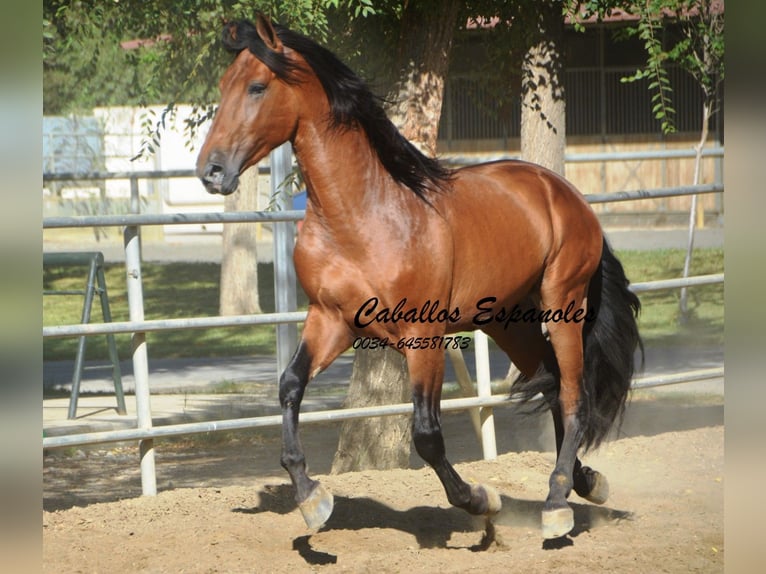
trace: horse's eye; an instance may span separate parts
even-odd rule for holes
[[[257,96],[262,95],[266,88],[265,84],[257,82],[252,82],[248,87],[248,94],[252,96]]]

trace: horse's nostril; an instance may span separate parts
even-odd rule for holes
[[[197,166],[197,175],[206,189],[209,193],[227,195],[234,192],[237,188],[238,172],[237,166],[232,164],[231,160],[228,155],[222,152],[215,150],[208,154],[200,155]]]
[[[221,177],[224,171],[223,166],[211,162],[206,165],[204,172],[204,179],[214,179],[217,177]]]
[[[219,193],[225,174],[224,166],[214,162],[208,162],[204,168],[201,179],[206,188],[213,193]]]

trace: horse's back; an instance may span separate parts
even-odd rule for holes
[[[465,223],[475,224],[482,220],[485,225],[495,225],[510,228],[507,232],[519,238],[533,236],[539,243],[546,244],[553,241],[561,242],[571,237],[594,234],[601,243],[601,228],[596,216],[582,194],[567,180],[553,171],[535,164],[518,160],[503,160],[466,167],[456,171],[452,197],[447,200],[450,205],[449,213],[456,228]]]
[[[501,160],[464,167],[455,171],[455,191],[459,196],[458,201],[462,200],[497,203],[498,207],[503,207],[510,201],[514,205],[528,205],[533,208],[541,209],[544,203],[551,204],[571,205],[576,210],[583,209],[588,212],[592,211],[582,195],[568,180],[551,170],[536,164],[519,160]]]
[[[456,283],[455,296],[460,299],[475,297],[480,289],[497,291],[499,286],[506,287],[505,300],[513,300],[526,295],[541,279],[547,265],[563,253],[571,265],[580,257],[588,268],[600,255],[602,232],[598,220],[582,194],[569,182],[554,172],[535,164],[512,159],[475,165],[457,170],[454,175],[452,192],[444,195],[438,205],[453,232],[456,270],[475,269],[475,276],[469,281]]]

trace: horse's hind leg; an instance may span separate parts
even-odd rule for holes
[[[418,453],[434,470],[442,483],[449,501],[453,505],[476,515],[489,515],[497,513],[502,508],[499,494],[490,486],[472,485],[465,483],[447,459],[440,421],[440,401],[444,370],[444,357],[442,351],[413,350],[407,353],[408,366],[413,387],[414,414],[412,427],[415,446]]]
[[[587,466],[583,466],[579,458],[575,458],[573,473],[573,489],[579,496],[595,504],[604,504],[608,498],[609,494],[609,485],[605,476],[597,471]],[[564,424],[560,406],[553,400],[547,400],[551,406],[551,412],[554,424],[556,443],[557,456],[561,451],[564,435]]]
[[[508,355],[519,370],[525,377],[532,378],[544,361],[552,361],[550,344],[542,334],[539,324],[529,322],[511,323],[506,327],[495,327],[487,332],[502,350]],[[580,497],[596,504],[602,504],[608,499],[609,487],[605,476],[590,468],[583,466],[579,458],[575,458],[573,474],[573,488]],[[555,432],[557,457],[561,450],[564,436],[564,425],[557,391],[546,397],[546,401],[550,406]]]
[[[575,484],[573,479],[578,450],[581,444],[584,430],[580,419],[583,367],[583,336],[581,323],[560,321],[548,323],[549,336],[556,358],[560,375],[558,404],[563,432],[558,450],[557,462],[549,482],[549,494],[544,505],[542,517],[542,529],[544,538],[555,538],[565,535],[575,526],[573,512],[566,500]],[[563,297],[546,294],[544,284],[542,292],[542,304],[544,308],[553,310],[566,308],[573,301],[575,309],[580,309],[584,304],[585,287],[567,290]]]

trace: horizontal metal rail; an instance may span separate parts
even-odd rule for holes
[[[273,222],[298,221],[305,217],[305,210],[285,210],[283,211],[253,211],[231,212],[190,213],[156,214],[133,214],[47,217],[43,219],[43,229],[99,226],[160,225],[211,223]]]
[[[165,331],[198,328],[211,328],[262,325],[272,325],[303,322],[306,318],[307,312],[290,312],[286,313],[269,313],[246,315],[221,316],[133,321],[123,321],[107,323],[97,323],[50,326],[43,328],[43,338],[55,338],[84,335],[112,334],[123,333]]]
[[[661,198],[724,192],[724,185],[716,184],[704,184],[695,186],[683,186],[642,190],[623,191],[601,194],[588,194],[584,196],[587,201],[592,204],[606,203]]]
[[[111,171],[73,172],[47,172],[43,174],[43,181],[81,181],[104,180],[131,179],[154,179],[169,178],[196,177],[195,171],[190,169],[177,169],[175,170],[163,170]]]
[[[147,320],[138,322],[130,321],[65,325],[43,327],[43,338],[58,338],[76,336],[176,330],[261,325],[297,323],[306,321],[306,312],[292,312],[288,313],[267,313],[255,315],[215,316],[214,317]],[[724,282],[724,273],[645,282],[632,284],[629,288],[636,293],[713,284]]]
[[[566,153],[564,159],[566,163],[578,163],[624,161],[659,160],[672,159],[690,159],[696,157],[696,151],[692,149],[668,149],[664,150],[657,150],[622,152]],[[474,155],[458,154],[445,154],[439,157],[444,163],[461,166],[487,162],[506,160],[520,160],[521,156],[517,154],[478,154]],[[724,157],[724,147],[704,148],[702,152],[702,157]]]
[[[650,377],[635,378],[631,386],[633,390],[652,388],[690,382],[722,378],[724,377],[724,367],[720,366],[669,374],[658,375]]]
[[[105,180],[138,179],[188,178],[192,177],[197,178],[196,170],[190,169],[177,169],[175,170],[159,170],[115,171],[71,172],[48,172],[43,174],[43,181],[82,181]],[[262,166],[258,165],[259,174],[270,174],[270,167],[267,165]]]
[[[598,162],[613,161],[630,161],[653,160],[676,159],[691,159],[696,157],[696,150],[692,149],[667,149],[663,150],[656,150],[621,152],[601,152],[565,154],[565,162],[574,163]],[[702,149],[702,157],[724,157],[724,147],[715,147]]]
[[[720,283],[724,283],[724,273],[712,274],[696,276],[692,276],[687,278],[679,278],[635,283],[630,285],[629,289],[635,293],[640,293],[704,285]]]
[[[48,437],[43,437],[43,448],[58,448],[135,440],[153,439],[216,431],[227,431],[280,426],[282,422],[282,415],[265,416],[167,425],[148,428],[136,428]],[[360,418],[408,414],[412,413],[412,406],[409,402],[399,404],[309,412],[303,412],[300,416],[301,424],[325,422],[333,422]],[[683,373],[640,378],[635,379],[632,385],[634,389],[639,389],[720,378],[724,376],[724,367],[714,367]],[[496,407],[512,405],[518,401],[507,395],[492,395],[488,397],[477,397],[448,399],[441,402],[441,411],[464,410],[479,407]]]

